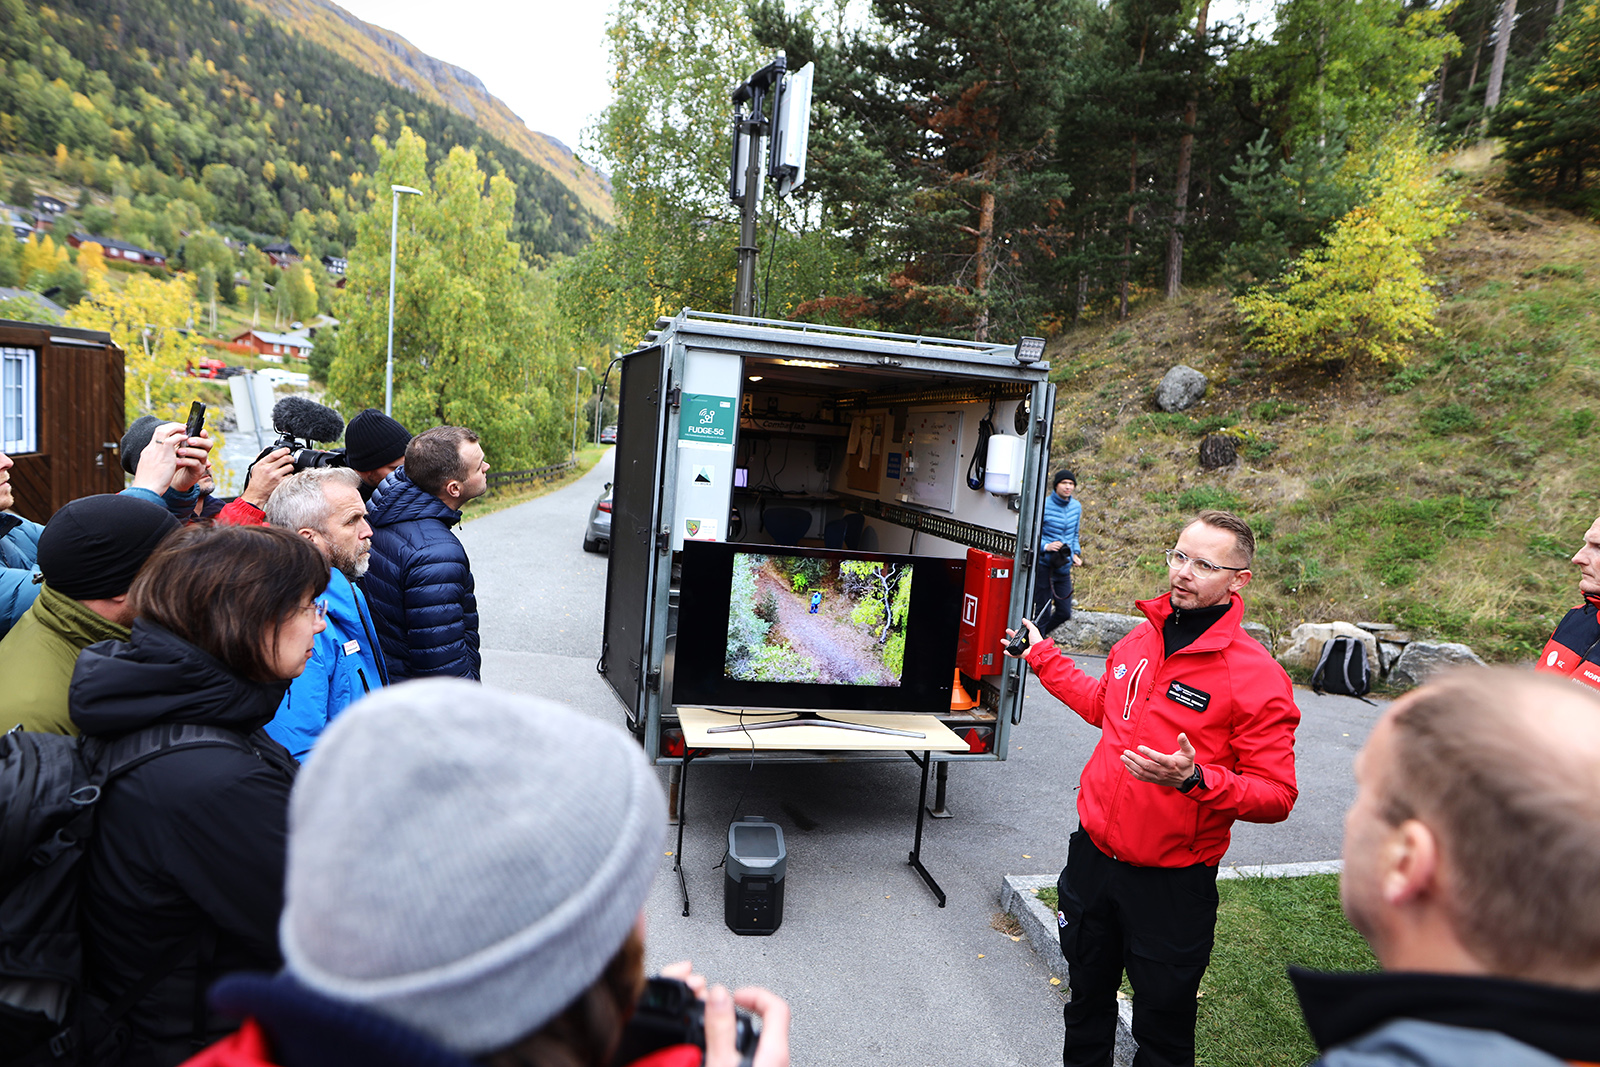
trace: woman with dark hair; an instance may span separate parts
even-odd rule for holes
[[[282,907],[288,800],[296,768],[294,758],[264,732],[292,679],[302,672],[323,624],[319,598],[328,584],[328,567],[313,545],[288,531],[267,527],[189,527],[170,535],[144,565],[128,593],[136,615],[128,642],[108,641],[86,647],[77,661],[69,694],[70,711],[100,769],[116,768],[102,787],[81,895],[87,992],[106,1006],[131,995],[133,1002],[121,1019],[128,1036],[120,1062],[128,1067],[170,1067],[231,1028],[232,1021],[208,1012],[203,998],[212,979],[231,970],[278,967],[277,922]]]

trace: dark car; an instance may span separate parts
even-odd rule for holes
[[[583,547],[586,552],[608,552],[610,544],[612,508],[612,483],[606,483],[602,492],[592,506],[583,543]]]
[[[599,436],[599,442],[603,444],[615,444],[617,440],[617,427],[614,425],[608,425],[601,430]]]

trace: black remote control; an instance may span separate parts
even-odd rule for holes
[[[1009,655],[1019,656],[1023,654],[1030,645],[1031,641],[1026,627],[1019,626],[1016,630],[1013,637],[1006,643],[1005,650]]]

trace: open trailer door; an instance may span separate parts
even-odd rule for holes
[[[627,354],[621,366],[610,546],[601,655],[599,669],[626,708],[630,727],[637,733],[644,728],[650,691],[660,689],[660,675],[649,665],[656,599],[666,605],[666,589],[656,589],[661,577],[667,521],[663,516],[663,443],[666,437],[662,423],[668,412],[666,400],[670,365],[665,348],[659,345]]]

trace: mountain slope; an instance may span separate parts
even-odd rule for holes
[[[576,158],[571,149],[553,137],[532,130],[470,72],[429,56],[395,33],[367,23],[327,0],[243,0],[290,30],[395,85],[429,101],[451,109],[474,122],[551,173],[572,192],[582,206],[609,223],[612,211],[609,187],[602,177]]]
[[[404,89],[300,34],[291,33],[279,19],[238,0],[61,0],[45,6],[2,0],[0,12],[0,148],[58,157],[52,165],[60,177],[96,187],[138,211],[161,213],[166,230],[192,228],[199,219],[272,236],[317,235],[340,251],[354,239],[354,217],[388,191],[374,187],[374,132],[392,138],[406,125],[424,136],[433,163],[457,146],[474,149],[486,171],[503,170],[519,189],[510,234],[532,256],[570,255],[588,243],[601,222],[556,175],[458,111]],[[188,200],[199,213],[167,216],[164,203],[132,203],[139,193]]]

